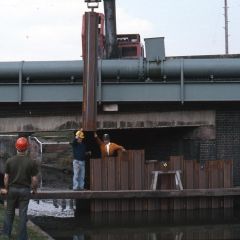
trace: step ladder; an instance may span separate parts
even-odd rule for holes
[[[161,175],[170,175],[174,176],[175,180],[175,185],[177,190],[183,190],[183,187],[181,179],[181,175],[179,175],[183,172],[180,170],[173,170],[171,171],[152,171],[152,180],[150,189],[152,190],[156,190],[157,188],[158,176]]]

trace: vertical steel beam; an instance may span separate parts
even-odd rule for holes
[[[24,61],[22,61],[21,63],[20,61],[19,72],[19,93],[18,100],[19,98],[18,102],[20,106],[22,103],[22,83],[23,73],[23,69]]]
[[[184,104],[185,96],[184,81],[184,59],[182,59],[181,62],[181,67],[180,65],[181,71],[180,69],[181,75],[181,85],[180,89],[181,88],[180,92],[182,93],[180,93],[181,99],[181,103]]]
[[[229,41],[228,26],[228,4],[227,0],[224,0],[224,10],[225,26],[225,54],[229,54]]]
[[[102,97],[102,61],[103,60],[99,59],[98,66],[98,104],[101,105]]]
[[[108,59],[112,58],[116,58],[118,57],[117,40],[116,19],[116,15],[115,0],[104,0],[104,6],[105,22],[105,26],[106,32],[105,36],[106,44],[106,56]]]
[[[86,131],[95,131],[97,127],[96,122],[97,114],[97,110],[96,93],[97,89],[98,67],[97,51],[98,45],[98,14],[94,12],[86,12],[84,18],[85,16],[85,32],[86,54],[84,58],[83,87],[83,105],[82,109],[83,129]]]

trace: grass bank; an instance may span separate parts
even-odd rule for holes
[[[39,229],[33,225],[32,224],[28,224],[28,228],[29,240],[47,240],[50,238],[46,236],[42,233],[40,229]],[[14,224],[12,234],[12,239],[16,239],[18,223],[19,221],[19,219],[16,215],[15,217]],[[0,226],[1,230],[3,226],[3,221],[5,212],[4,208],[2,204],[0,204]],[[0,235],[0,240],[8,239]]]

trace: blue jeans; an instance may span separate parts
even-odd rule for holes
[[[74,159],[73,162],[73,190],[77,190],[84,189],[85,179],[85,161],[82,161]]]
[[[19,232],[17,240],[26,240],[28,239],[26,223],[27,223],[27,213],[30,196],[30,188],[25,187],[27,188],[10,187],[8,192],[7,199],[7,206],[3,229],[3,235],[5,235],[9,237],[10,238],[12,230],[12,227],[15,215],[15,210],[18,205],[19,209],[19,216],[20,220],[19,225]]]

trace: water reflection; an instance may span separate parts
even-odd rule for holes
[[[88,240],[86,239],[95,240],[106,240],[104,239],[111,240],[186,240],[184,239],[191,240],[196,240],[205,239],[214,240],[218,239],[219,240],[226,239],[230,240],[235,239],[239,239],[239,230],[240,225],[236,226],[235,225],[235,229],[230,226],[217,226],[217,228],[211,228],[203,229],[206,227],[195,229],[187,228],[182,231],[184,232],[179,232],[180,229],[176,230],[172,229],[163,229],[160,227],[159,229],[151,230],[156,232],[150,232],[146,229],[142,229],[142,231],[138,229],[133,230],[129,231],[128,229],[123,229],[119,231],[114,230],[114,232],[110,231],[110,232],[106,231],[106,232],[87,233],[78,235],[74,235],[73,240]],[[61,238],[57,237],[56,239],[69,239],[67,238]]]
[[[105,213],[89,215],[84,215],[79,218],[68,218],[62,219],[50,217],[41,218],[39,217],[34,218],[34,222],[50,234],[54,239],[61,240],[139,240],[200,240],[204,239],[208,240],[225,239],[223,240],[240,239],[240,216],[239,211],[225,210],[197,210],[193,211],[183,212],[179,211],[174,213],[165,212],[143,213]]]
[[[141,235],[135,234],[119,234],[118,232],[118,235],[112,234],[104,234],[104,236],[99,235],[97,236],[90,236],[85,238],[85,234],[75,235],[73,236],[73,240],[78,240],[95,239],[104,239],[104,237],[108,237],[105,239],[110,239],[108,240],[114,239],[118,239],[118,240],[122,239],[127,240],[125,239],[142,239],[151,240],[155,240],[159,239],[156,233],[142,234]],[[178,240],[182,240],[183,235],[182,231],[181,233],[176,233],[174,238],[171,239]],[[134,237],[135,235],[135,238]]]
[[[85,240],[85,238],[84,234],[79,234],[81,235],[75,235],[73,236],[73,240]]]

